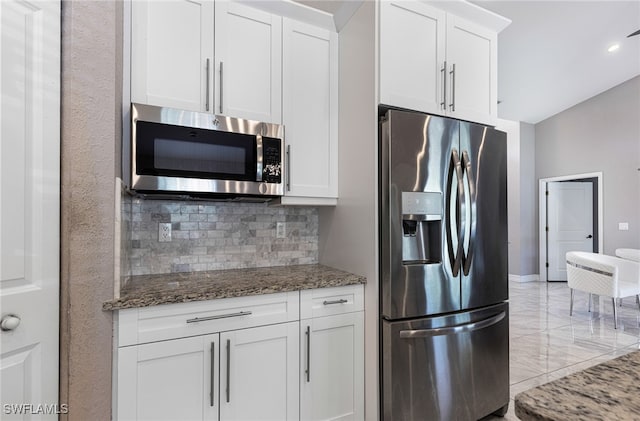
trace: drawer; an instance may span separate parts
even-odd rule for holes
[[[118,339],[118,347],[212,333],[299,320],[299,292],[291,292],[183,303],[169,304],[139,308],[119,310],[117,315]]]
[[[333,315],[359,311],[364,310],[364,286],[363,284],[338,287],[304,290],[300,291],[300,318],[303,319]]]

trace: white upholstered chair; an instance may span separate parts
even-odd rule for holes
[[[615,255],[621,258],[638,262],[640,262],[640,249],[623,248],[619,248],[615,250]]]
[[[566,254],[568,286],[571,290],[570,315],[572,316],[574,289],[589,292],[589,307],[591,303],[591,294],[607,296],[612,298],[614,318],[614,327],[617,328],[617,318],[616,299],[635,296],[640,309],[640,263],[612,256],[593,253],[572,251]]]

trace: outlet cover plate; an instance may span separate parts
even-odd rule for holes
[[[160,242],[169,242],[171,241],[172,233],[172,224],[170,223],[159,223],[158,240]]]

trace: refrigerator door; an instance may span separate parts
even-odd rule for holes
[[[382,321],[382,421],[409,420],[476,420],[506,407],[509,402],[508,302],[487,308],[451,315],[396,322]]]
[[[391,319],[414,317],[460,310],[460,279],[452,275],[452,262],[444,247],[446,233],[449,226],[444,213],[446,192],[444,188],[449,173],[454,139],[457,147],[459,123],[454,120],[417,113],[389,110],[380,127],[380,245],[381,313],[384,318]]]
[[[508,253],[506,173],[507,169],[506,148],[506,133],[472,123],[460,122],[460,158],[463,168],[463,181],[466,199],[463,208],[463,216],[467,221],[463,244],[461,275],[461,309],[472,309],[501,302],[508,299]]]

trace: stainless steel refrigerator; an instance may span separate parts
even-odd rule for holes
[[[508,291],[506,177],[506,134],[486,126],[414,112],[388,110],[380,122],[379,167],[381,355],[381,414],[384,421],[413,420],[476,420],[492,413],[504,415],[509,403]]]

